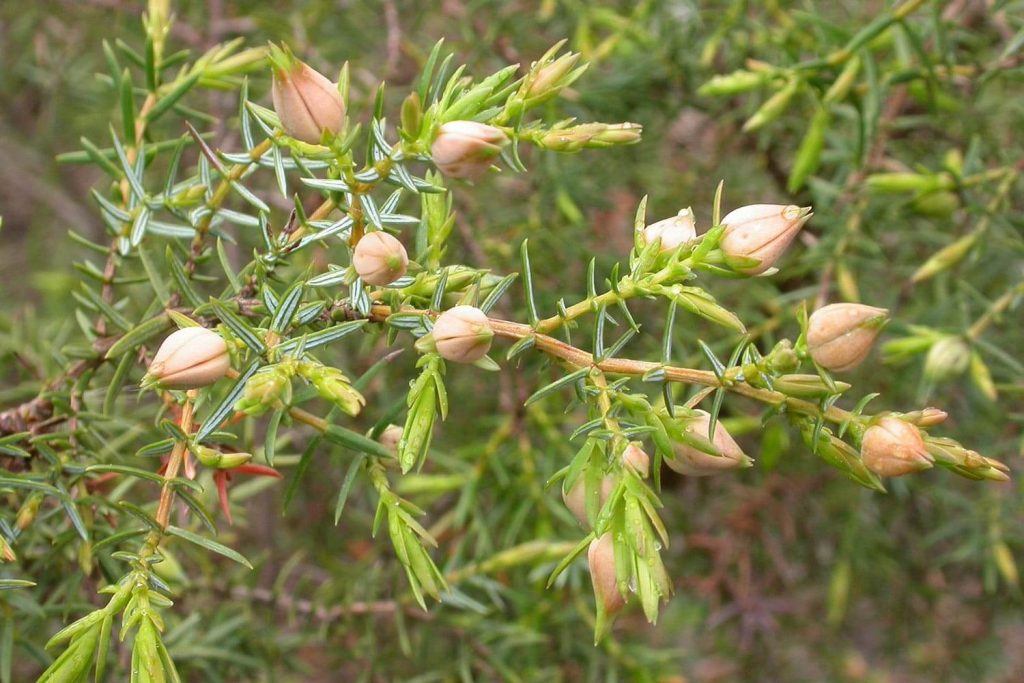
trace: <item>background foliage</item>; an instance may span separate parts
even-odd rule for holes
[[[1021,465],[1024,376],[1019,296],[1024,275],[1021,184],[1002,169],[1021,171],[1023,3],[964,0],[921,2],[908,21],[869,41],[849,99],[820,104],[839,69],[813,70],[777,119],[750,133],[740,129],[781,81],[725,97],[699,90],[716,76],[761,63],[781,68],[833,54],[888,7],[882,2],[459,2],[351,2],[182,2],[171,41],[196,50],[239,34],[253,45],[281,39],[325,74],[351,60],[353,110],[371,103],[379,80],[388,81],[396,108],[438,37],[478,74],[533,60],[563,36],[594,65],[551,115],[644,124],[644,141],[636,146],[566,156],[526,151],[527,172],[456,189],[458,259],[502,273],[519,270],[518,242],[529,237],[538,303],[546,311],[584,296],[586,261],[596,255],[600,273],[629,251],[635,204],[648,193],[648,216],[660,218],[691,204],[707,224],[715,185],[724,178],[726,206],[796,197],[817,212],[779,276],[719,285],[714,292],[769,344],[776,334],[793,335],[798,301],[858,300],[893,310],[887,367],[879,353],[853,376],[857,387],[882,392],[875,408],[943,407],[952,415],[948,433],[1017,469]],[[218,540],[246,551],[255,571],[176,545],[178,598],[165,639],[186,680],[672,680],[1014,680],[1024,668],[1019,578],[1014,561],[1023,545],[1019,483],[977,485],[938,471],[891,483],[887,496],[864,491],[822,464],[775,422],[760,430],[758,406],[731,400],[727,420],[758,464],[736,475],[697,480],[664,473],[662,498],[673,543],[663,556],[677,592],[654,629],[631,611],[598,647],[592,646],[592,598],[585,570],[577,565],[551,590],[543,586],[554,562],[581,534],[548,479],[572,457],[565,437],[583,420],[552,400],[521,408],[539,376],[508,366],[495,376],[456,366],[447,375],[454,410],[434,441],[430,466],[398,489],[430,512],[425,521],[441,542],[442,571],[464,573],[457,598],[424,614],[412,601],[386,539],[368,540],[376,499],[357,488],[336,527],[333,507],[352,455],[323,445],[282,516],[288,476],[308,437],[283,438],[276,449],[286,480],[254,479],[233,484],[235,522]],[[0,206],[4,219],[0,276],[6,297],[0,311],[0,407],[30,399],[62,363],[52,350],[73,334],[76,244],[64,237],[69,227],[97,239],[103,232],[88,195],[96,170],[54,163],[55,154],[79,148],[78,136],[103,137],[118,100],[94,73],[106,70],[100,41],[138,36],[139,8],[100,1],[0,6]],[[60,507],[40,512],[41,529],[2,576],[33,579],[37,587],[0,592],[0,672],[5,680],[29,680],[50,659],[40,646],[97,588],[96,562],[71,541]],[[221,115],[211,129],[218,148],[239,149],[235,93],[202,92],[189,105]],[[415,358],[407,351],[376,377],[367,392],[380,406],[401,405]],[[786,188],[810,127],[824,118],[821,163],[803,188]],[[964,366],[927,352],[945,334],[961,339],[978,358]],[[930,255],[980,230],[955,259],[948,254],[933,277],[911,281]],[[706,366],[693,340],[704,330],[678,327],[679,364]],[[385,351],[380,338],[350,352],[347,366],[360,373]],[[519,291],[503,300],[503,317],[525,319]],[[508,547],[536,559],[480,566]],[[269,104],[262,78],[252,99]],[[883,173],[917,174],[903,183]]]

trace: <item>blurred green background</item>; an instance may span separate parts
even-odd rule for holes
[[[712,292],[757,331],[762,349],[797,330],[793,311],[801,301],[859,299],[893,310],[890,340],[921,324],[953,335],[965,330],[1000,296],[1024,279],[1024,202],[1019,181],[993,216],[981,248],[933,280],[912,287],[910,277],[926,258],[978,223],[994,193],[994,182],[957,189],[953,206],[931,211],[909,196],[871,193],[864,178],[883,171],[941,170],[957,154],[975,171],[1018,165],[1024,154],[1024,71],[1019,60],[1024,3],[981,0],[926,2],[907,24],[868,45],[876,58],[853,102],[835,108],[817,175],[794,196],[786,191],[787,176],[816,104],[802,93],[771,126],[749,135],[740,128],[769,93],[701,98],[698,87],[753,60],[779,66],[830,54],[890,4],[869,0],[743,2],[735,0],[617,2],[445,0],[234,2],[179,2],[171,43],[198,51],[239,34],[252,45],[279,39],[326,74],[351,61],[354,107],[365,107],[383,79],[394,112],[439,37],[477,74],[533,60],[563,37],[593,65],[565,98],[547,105],[549,118],[639,122],[646,130],[639,146],[564,156],[526,152],[527,175],[507,171],[479,186],[456,189],[457,249],[448,257],[503,273],[519,270],[518,244],[529,237],[538,295],[547,314],[585,294],[586,261],[595,256],[601,274],[629,252],[635,205],[649,194],[648,218],[663,218],[691,205],[706,229],[716,185],[725,180],[725,209],[757,202],[813,204],[817,213],[777,277],[712,283]],[[759,466],[736,475],[700,480],[664,475],[663,514],[674,540],[664,557],[677,591],[655,628],[630,611],[601,646],[592,646],[590,583],[579,565],[556,588],[543,589],[549,565],[470,581],[465,604],[438,605],[429,616],[392,602],[404,589],[385,540],[370,541],[371,497],[355,496],[340,527],[333,526],[333,502],[345,471],[344,457],[327,451],[284,516],[280,514],[281,485],[241,484],[232,493],[251,502],[242,522],[221,536],[261,560],[257,573],[188,562],[169,640],[188,680],[303,680],[1015,681],[1024,678],[1024,621],[1015,559],[1024,551],[1020,484],[971,483],[939,470],[892,483],[884,497],[862,490],[818,460],[776,419],[761,428],[757,406],[731,399],[724,413]],[[68,227],[99,239],[103,230],[88,190],[100,175],[93,168],[55,164],[55,154],[78,148],[79,135],[103,139],[117,99],[94,74],[104,70],[101,40],[137,41],[142,4],[105,0],[0,4],[0,255],[1,407],[33,396],[50,362],[44,346],[67,335],[77,249],[66,237]],[[439,561],[458,567],[533,538],[575,541],[582,535],[545,481],[572,457],[567,437],[581,420],[555,400],[523,410],[521,401],[551,373],[532,360],[492,376],[459,367],[448,373],[454,413],[437,437],[431,474],[451,474],[454,489],[417,497],[441,533]],[[880,391],[873,408],[907,410],[935,404],[951,412],[946,433],[1018,470],[1022,463],[1022,314],[1013,308],[987,328],[981,344],[998,395],[986,396],[965,375],[939,383],[924,376],[922,358],[885,366],[879,353],[853,375],[856,396]],[[201,93],[188,104],[222,116],[213,138],[222,149],[238,149],[235,93]],[[677,330],[677,363],[704,367],[695,338],[715,339],[712,327],[689,320]],[[402,399],[413,358],[403,358],[373,390],[382,409]],[[43,642],[52,620],[21,615],[26,641]],[[502,317],[524,319],[518,290],[498,308]],[[629,345],[630,357],[656,358],[658,338]],[[63,589],[90,592],[88,578],[64,577]],[[268,77],[253,76],[252,91],[266,105]],[[26,655],[14,669],[27,680],[36,664]],[[472,506],[452,517],[459,499]],[[728,356],[728,341],[711,346]]]

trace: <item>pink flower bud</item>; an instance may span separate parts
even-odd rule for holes
[[[153,382],[164,388],[183,390],[199,388],[212,384],[224,376],[231,365],[225,340],[214,331],[201,327],[187,327],[174,332],[163,341],[149,367],[144,382]]]
[[[883,417],[865,431],[861,444],[861,457],[865,466],[873,472],[881,476],[894,477],[931,468],[934,461],[933,456],[929,453],[918,428],[898,418],[889,416]]]
[[[528,78],[527,98],[533,100],[532,105],[534,106],[556,94],[572,80],[567,78],[575,67],[580,57],[580,53],[567,53],[551,61],[545,60],[534,65]]]
[[[949,417],[946,411],[933,407],[927,407],[917,413],[917,419],[916,424],[921,427],[928,427],[943,423]]]
[[[659,239],[661,252],[675,251],[679,246],[695,239],[696,235],[695,221],[693,213],[690,207],[682,210],[674,217],[659,221],[643,228],[643,235],[645,243],[651,243]]]
[[[463,363],[471,363],[481,359],[489,350],[494,334],[487,317],[480,309],[466,305],[460,305],[443,312],[436,320],[431,334],[438,353],[447,360]]]
[[[719,454],[715,455],[707,453],[690,444],[677,443],[674,448],[674,458],[666,458],[665,463],[671,469],[682,474],[692,476],[709,476],[723,471],[748,467],[752,465],[752,460],[746,455],[720,422],[717,422],[712,443]],[[687,423],[685,429],[687,434],[707,441],[710,423],[710,414],[704,411],[697,411],[697,416]]]
[[[388,450],[393,453],[397,453],[398,445],[403,435],[404,431],[403,427],[394,424],[390,424],[378,435],[378,442]]]
[[[492,126],[472,121],[451,121],[441,126],[431,148],[431,157],[438,169],[448,177],[462,179],[475,179],[480,177],[490,166],[508,140],[504,132]]]
[[[619,611],[625,604],[625,599],[619,590],[617,582],[614,546],[611,533],[606,533],[590,543],[588,551],[588,563],[595,595],[605,614],[612,615]]]
[[[582,525],[588,525],[588,520],[586,506],[586,498],[585,477],[580,476],[568,492],[563,490],[563,501],[566,506]],[[615,481],[610,475],[601,478],[599,496],[600,505],[603,506],[615,488]]]
[[[376,286],[386,286],[406,274],[409,261],[407,251],[398,239],[386,232],[378,230],[364,235],[355,246],[352,257],[352,265],[362,280],[368,284]]]
[[[875,340],[888,318],[888,310],[854,303],[839,303],[825,306],[814,312],[808,320],[807,345],[812,358],[820,366],[831,371],[841,372],[851,370],[860,364],[869,353]]]
[[[345,106],[337,86],[324,76],[286,51],[279,50],[274,61],[272,91],[273,104],[285,133],[298,140],[311,144],[320,144],[324,131],[334,135],[340,131],[344,123]]]
[[[739,272],[751,275],[760,274],[773,267],[802,227],[812,215],[811,208],[788,205],[755,204],[736,209],[727,214],[721,222],[726,229],[719,245],[723,252],[737,262],[734,267]]]
[[[650,466],[650,457],[642,448],[635,443],[630,443],[623,452],[621,457],[624,465],[637,473],[642,478],[648,477]]]

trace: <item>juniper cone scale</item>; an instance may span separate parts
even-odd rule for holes
[[[386,232],[379,230],[365,234],[356,245],[352,258],[352,264],[357,273],[366,283],[376,286],[386,286],[405,275],[409,261],[406,249],[398,239]]]
[[[451,178],[473,180],[483,175],[493,163],[509,139],[499,128],[472,121],[453,121],[441,125],[431,147],[431,157],[434,163],[443,174]]]
[[[855,303],[838,303],[825,306],[815,311],[808,320],[807,335],[807,347],[814,361],[823,368],[837,372],[847,371],[856,367],[867,357],[878,335],[888,318],[888,310]]]
[[[726,255],[743,261],[736,267],[738,271],[748,275],[758,275],[773,267],[805,224],[812,216],[811,208],[792,205],[754,204],[735,209],[722,218],[721,223],[726,228],[719,246]],[[747,259],[754,261],[755,265],[744,265]]]
[[[671,469],[681,474],[700,477],[714,475],[725,471],[752,466],[752,460],[747,456],[722,424],[717,422],[712,443],[718,454],[711,454],[685,443],[678,443],[674,445],[673,457],[665,459],[665,464]],[[686,423],[685,432],[701,439],[707,439],[710,425],[710,414],[705,411],[697,411],[697,415]]]
[[[149,366],[147,373],[147,381],[154,381],[164,388],[181,390],[194,389],[209,385],[224,377],[230,366],[230,358],[225,340],[214,331],[200,327],[187,327],[174,332],[162,342]]]
[[[917,427],[896,417],[886,416],[867,429],[862,437],[861,456],[865,466],[874,473],[886,477],[896,477],[932,468],[935,459],[928,451],[920,432]]]

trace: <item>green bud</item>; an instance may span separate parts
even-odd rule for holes
[[[924,194],[914,198],[911,203],[911,207],[919,214],[940,218],[950,216],[959,206],[960,202],[957,194],[949,191],[937,191]]]
[[[981,233],[976,231],[962,237],[932,255],[912,276],[912,282],[917,283],[930,278],[939,273],[949,269],[964,259],[969,253],[979,237]]]
[[[824,147],[825,137],[830,120],[830,113],[827,106],[818,106],[799,148],[788,181],[787,188],[790,193],[798,191],[804,184],[808,177],[814,174],[820,164],[821,156]]]
[[[824,102],[828,104],[839,102],[846,98],[856,81],[860,66],[860,59],[855,56],[847,61],[843,69],[829,88],[824,97]]]
[[[755,72],[744,70],[738,70],[728,74],[714,76],[697,90],[699,96],[726,96],[738,94],[750,91],[765,83],[772,74],[765,72]]]
[[[262,414],[272,407],[289,403],[291,398],[291,376],[293,371],[289,365],[283,363],[264,367],[247,381],[242,398],[236,404],[236,409],[249,415],[255,416]]]
[[[43,499],[43,494],[37,491],[30,494],[22,505],[18,512],[16,517],[15,526],[20,530],[24,530],[31,525],[35,518]]]
[[[819,375],[805,374],[787,374],[773,379],[772,385],[775,390],[796,398],[821,398],[838,393],[842,393],[849,389],[851,385],[840,381],[834,381],[834,389],[830,388]]]
[[[836,436],[827,428],[816,429],[815,420],[808,418],[803,417],[793,419],[800,431],[804,441],[813,452],[829,464],[836,468],[861,485],[876,490],[885,491],[881,481],[863,462],[860,455],[855,448]]]
[[[553,98],[580,76],[586,67],[575,69],[580,57],[579,53],[567,53],[552,61],[550,52],[541,60],[534,63],[523,84],[524,96],[527,107],[533,107]]]
[[[970,376],[975,385],[984,396],[993,402],[997,397],[997,390],[990,371],[987,365],[977,352],[971,354],[970,367]]]
[[[331,402],[346,414],[352,416],[358,415],[365,404],[365,399],[359,391],[354,388],[345,374],[338,369],[313,363],[305,362],[299,366],[299,374],[310,382],[322,398]]]
[[[790,372],[796,369],[799,365],[800,361],[798,356],[792,347],[792,344],[787,338],[778,342],[767,357],[768,363],[768,367],[775,372]]]
[[[244,452],[224,453],[216,449],[209,447],[200,445],[196,445],[189,450],[204,466],[217,469],[229,469],[237,467],[248,462],[252,459],[252,455]]]
[[[583,124],[576,126],[552,129],[534,141],[538,146],[549,150],[564,152],[576,152],[585,148],[604,148],[616,145],[634,144],[640,141],[642,130],[642,125],[627,122],[618,124],[594,123]]]
[[[785,111],[799,89],[801,81],[794,77],[786,83],[781,89],[764,102],[758,110],[743,125],[742,132],[753,132],[774,121]]]
[[[971,352],[970,347],[964,338],[951,336],[942,339],[933,344],[926,357],[924,368],[924,375],[932,381],[938,382],[952,378],[961,374],[966,370],[970,362]]]
[[[887,194],[914,193],[924,193],[942,190],[951,190],[956,187],[952,177],[947,174],[922,174],[909,172],[873,173],[866,180],[868,188],[873,192]]]
[[[411,139],[418,137],[422,124],[422,106],[417,92],[413,92],[404,100],[401,110],[401,126],[404,133]]]

